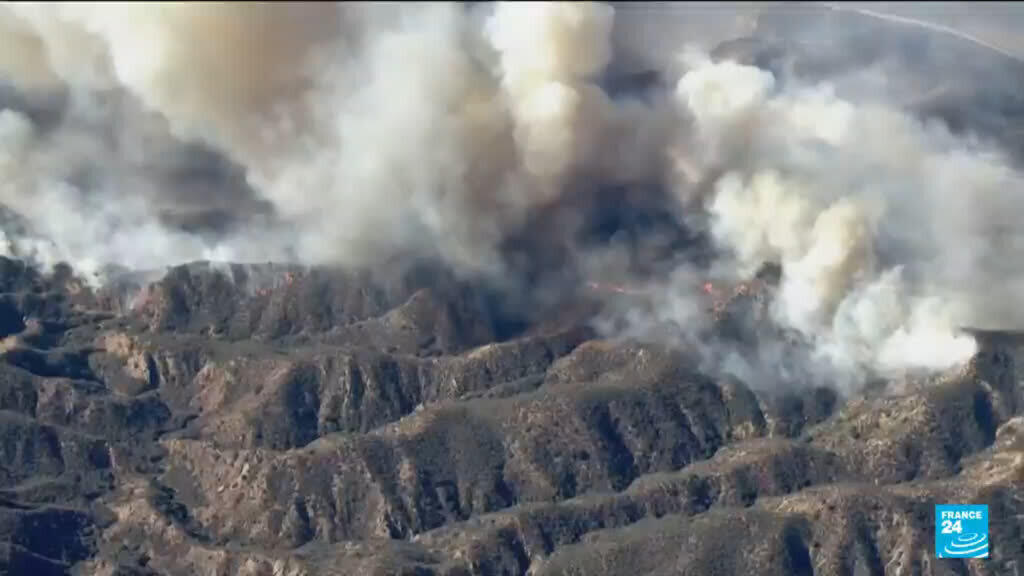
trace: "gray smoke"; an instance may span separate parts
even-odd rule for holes
[[[1017,328],[1023,321],[1012,300],[1024,276],[1014,218],[1021,214],[1022,48],[1006,27],[1021,9],[954,6],[968,16],[956,21],[929,20],[926,9],[743,3],[703,4],[500,3],[492,4],[233,3],[85,4],[0,4],[0,201],[4,208],[1,244],[8,253],[50,266],[62,260],[102,281],[104,267],[150,268],[190,261],[282,261],[373,269],[393,261],[435,261],[458,273],[540,290],[597,276],[631,286],[634,301],[606,317],[609,334],[673,339],[729,372],[768,383],[811,377],[854,385],[873,375],[941,369],[963,362],[975,349],[959,326]],[[727,282],[746,280],[767,262],[781,265],[782,275],[770,323],[803,343],[795,356],[786,340],[767,336],[751,348],[709,350],[701,335],[711,319],[700,287],[712,276]],[[703,237],[701,261],[680,246]]]

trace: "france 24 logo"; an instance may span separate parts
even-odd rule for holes
[[[987,558],[989,554],[988,523],[988,505],[936,505],[936,557],[941,558]]]

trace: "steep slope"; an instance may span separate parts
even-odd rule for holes
[[[355,287],[328,273],[269,272],[263,293],[219,270],[198,266],[178,268],[149,288],[148,294],[180,294],[126,309],[107,292],[94,296],[69,278],[43,277],[0,259],[11,320],[0,365],[0,421],[4,434],[0,466],[1,567],[11,574],[510,574],[1009,574],[1023,559],[1024,424],[1018,411],[1024,400],[1015,367],[1024,348],[1005,334],[982,334],[982,349],[969,367],[895,393],[843,399],[827,389],[769,394],[693,372],[685,354],[653,345],[596,340],[583,323],[501,337],[487,314],[472,315],[473,291],[412,284],[394,297]],[[933,559],[932,505],[947,502],[988,502],[992,518],[992,557],[984,562]],[[353,294],[331,304],[313,294]],[[261,321],[230,329],[231,321],[247,316]],[[233,315],[213,318],[230,301]],[[428,339],[454,325],[448,339]],[[314,291],[303,277],[327,284]]]

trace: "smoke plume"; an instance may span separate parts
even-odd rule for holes
[[[576,293],[592,278],[625,286],[600,322],[609,334],[668,340],[695,352],[713,369],[769,385],[822,378],[850,387],[873,376],[942,369],[966,361],[976,346],[960,327],[1015,329],[1024,323],[1011,301],[1024,279],[1017,226],[1024,113],[1022,63],[1003,33],[984,40],[984,17],[974,13],[969,32],[916,18],[809,6],[730,4],[717,7],[577,3],[419,4],[242,3],[78,4],[10,3],[0,5],[0,242],[8,254],[49,266],[64,261],[101,283],[108,267],[151,268],[191,261],[281,261],[371,269],[424,261],[521,291]],[[702,285],[746,282],[767,264],[782,268],[765,320],[773,327],[748,344],[710,343],[703,335],[713,321]]]

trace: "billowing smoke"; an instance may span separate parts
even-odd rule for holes
[[[855,105],[838,97],[828,85],[779,87],[772,74],[752,66],[706,60],[697,63],[678,83],[676,94],[695,122],[688,148],[702,153],[688,159],[688,166],[726,167],[705,199],[712,239],[731,256],[732,272],[739,277],[751,277],[764,262],[780,263],[783,273],[771,311],[774,321],[813,342],[816,359],[846,375],[948,367],[963,362],[975,352],[973,338],[960,333],[960,326],[976,325],[988,295],[953,281],[948,272],[971,275],[980,271],[981,263],[962,253],[950,252],[949,234],[978,248],[989,238],[990,216],[972,224],[951,221],[963,216],[970,219],[998,196],[1007,197],[1020,180],[1003,157],[985,148],[974,149],[939,126],[927,126],[892,108],[869,104]],[[974,195],[975,208],[951,215],[951,196]]]
[[[777,5],[673,8],[582,3],[417,4],[241,3],[79,4],[0,4],[0,239],[8,253],[51,265],[61,260],[97,276],[108,266],[152,268],[199,259],[230,261],[278,260],[369,269],[425,260],[513,287],[574,292],[596,275],[629,287],[630,298],[603,317],[611,334],[675,339],[720,369],[767,382],[825,378],[853,386],[869,377],[943,368],[963,362],[975,348],[960,326],[1014,328],[1024,322],[1010,302],[1024,278],[1015,223],[1021,179],[1010,121],[1024,116],[1005,77],[1023,77],[1011,50],[961,36],[896,20],[805,7],[799,18]],[[782,271],[767,314],[774,331],[747,347],[716,347],[701,335],[713,320],[701,288],[710,278],[728,283],[746,281],[769,263]],[[989,67],[966,63],[979,49],[997,63]],[[960,72],[979,87],[965,93],[955,79]],[[984,73],[1000,87],[982,96]],[[955,78],[924,86],[915,78]]]

